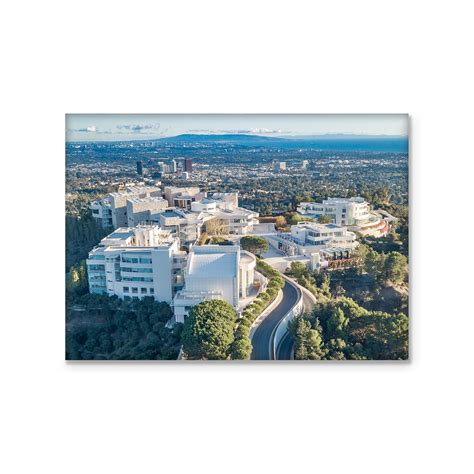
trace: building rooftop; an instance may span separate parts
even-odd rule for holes
[[[148,203],[163,202],[167,202],[165,199],[159,196],[151,196],[147,197],[142,197],[144,198],[136,197],[131,197],[127,200],[131,202],[132,203],[137,203],[135,204],[142,203]]]
[[[235,253],[219,253],[203,254],[191,252],[189,259],[189,263],[187,271],[188,277],[199,278],[233,276],[237,275],[237,261]]]
[[[100,246],[105,247],[155,247],[164,245],[168,245],[174,242],[177,238],[172,235],[170,231],[164,230],[156,225],[139,225],[135,227],[122,227],[117,229],[100,241]]]
[[[337,198],[339,197],[329,198],[323,201],[323,203],[329,203],[327,204],[338,203],[362,203],[366,202],[364,198],[357,196],[358,197],[344,198]]]
[[[301,221],[303,222],[298,222],[296,226],[300,228],[304,228],[322,231],[333,230],[339,230],[343,231],[346,230],[345,227],[339,226],[335,224],[330,223],[328,224],[322,224],[313,222]]]

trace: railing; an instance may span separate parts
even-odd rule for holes
[[[289,278],[282,274],[283,278],[297,290],[298,294],[298,298],[296,303],[279,322],[273,335],[272,348],[272,357],[275,361],[277,358],[277,350],[283,338],[288,331],[288,324],[291,320],[300,315],[303,311],[303,294],[299,287],[292,282]]]

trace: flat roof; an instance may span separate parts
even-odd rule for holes
[[[130,198],[126,200],[129,201],[133,203],[162,202],[167,202],[163,197],[159,196],[150,196],[146,197],[142,197],[144,198],[136,197],[130,197]]]
[[[188,272],[187,273],[188,277],[200,278],[219,277],[235,277],[237,274],[237,262],[236,253],[216,253],[204,254],[191,252],[189,258]]]

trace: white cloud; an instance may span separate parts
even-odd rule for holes
[[[160,124],[144,124],[137,123],[133,124],[129,124],[117,125],[117,129],[121,130],[125,130],[129,131],[133,133],[139,133],[144,130],[157,130],[160,128]]]

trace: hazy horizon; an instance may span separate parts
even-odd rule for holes
[[[66,142],[105,142],[161,139],[185,134],[208,135],[253,135],[287,139],[304,138],[314,138],[331,136],[374,137],[408,137],[408,114],[246,114],[98,114],[66,114]]]

